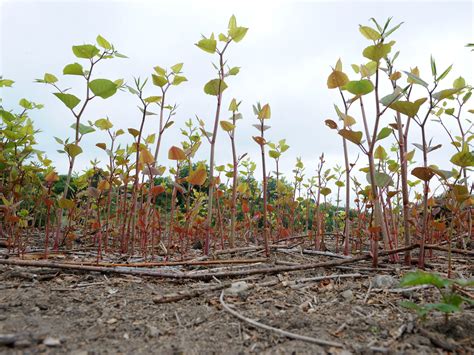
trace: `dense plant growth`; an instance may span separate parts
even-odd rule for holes
[[[446,79],[453,67],[439,69],[431,57],[431,74],[422,73],[416,68],[398,68],[394,37],[401,24],[391,27],[391,19],[382,25],[372,19],[373,26],[359,26],[360,33],[369,41],[360,58],[350,58],[363,63],[351,65],[351,79],[339,59],[329,74],[327,87],[336,91],[340,103],[334,106],[337,119],[326,119],[324,124],[338,133],[344,156],[344,166],[331,166],[321,153],[317,167],[306,167],[298,157],[291,179],[280,171],[280,159],[290,147],[284,139],[277,139],[267,123],[271,117],[270,104],[255,103],[252,123],[259,133],[252,137],[260,149],[261,156],[255,162],[236,146],[235,139],[242,116],[240,109],[244,103],[224,95],[231,77],[239,74],[240,68],[228,66],[227,49],[245,39],[248,29],[238,25],[233,15],[226,32],[201,38],[195,46],[214,56],[216,75],[204,85],[204,93],[216,100],[215,114],[210,123],[200,119],[176,122],[177,105],[169,103],[167,93],[188,80],[183,74],[183,62],[166,69],[155,65],[151,78],[115,79],[96,78],[94,69],[112,59],[125,58],[105,38],[98,36],[95,43],[71,47],[77,62],[65,65],[61,74],[77,76],[78,85],[72,89],[64,89],[58,76],[48,73],[36,81],[48,85],[71,117],[72,137],[54,137],[68,162],[68,172],[61,176],[44,153],[37,150],[32,115],[43,106],[22,98],[17,107],[0,107],[0,222],[0,236],[6,238],[10,253],[22,255],[32,244],[33,236],[40,235],[44,244],[44,258],[52,249],[69,248],[80,242],[96,247],[98,261],[106,253],[139,254],[152,261],[158,254],[185,256],[191,248],[200,249],[207,255],[215,250],[247,245],[251,241],[262,245],[268,257],[275,243],[298,236],[319,251],[331,245],[347,254],[369,250],[375,267],[381,247],[386,251],[419,243],[418,266],[424,268],[426,254],[425,245],[447,241],[468,242],[472,240],[472,168],[474,164],[472,123],[469,117],[474,111],[468,108],[473,89],[461,76],[449,84]],[[83,117],[91,101],[127,94],[134,95],[138,106],[136,125],[117,129],[108,117],[85,123]],[[97,148],[106,152],[108,160],[103,162],[92,161],[89,169],[79,175],[74,169],[77,156],[82,154],[82,138],[98,130],[106,132],[109,141],[96,143]],[[429,130],[437,126],[445,131],[451,143],[452,158],[441,166],[430,165],[430,155],[442,146],[430,141]],[[216,163],[215,150],[217,138],[230,139],[232,161]],[[181,137],[176,136],[172,147],[162,147],[162,138],[173,124],[181,125]],[[209,161],[197,161],[195,157],[203,142],[210,143]],[[144,125],[153,114],[157,116],[155,133],[144,137]],[[410,142],[408,133],[415,130],[421,133],[421,142]],[[8,89],[15,83],[11,80],[0,78],[0,87]],[[352,149],[362,152],[359,161],[349,161]],[[168,160],[158,161],[160,149],[168,149]],[[403,261],[411,263],[411,254],[407,247]],[[260,178],[254,175],[258,165],[263,174]],[[367,176],[359,182],[358,169]],[[392,261],[399,261],[399,254],[391,254]],[[227,107],[228,118],[221,118]],[[394,143],[384,144],[391,137]]]

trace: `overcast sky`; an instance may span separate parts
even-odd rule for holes
[[[134,76],[149,77],[155,65],[166,67],[184,61],[183,70],[189,81],[170,90],[169,102],[178,104],[176,123],[165,135],[159,163],[170,166],[167,156],[168,148],[182,140],[179,130],[185,120],[197,115],[211,125],[214,115],[216,99],[203,93],[203,85],[217,75],[210,62],[217,59],[194,46],[202,34],[218,33],[226,30],[229,17],[235,13],[239,25],[250,27],[247,35],[241,43],[232,43],[227,55],[229,65],[242,67],[239,76],[228,78],[229,89],[224,93],[223,118],[228,118],[227,108],[232,96],[243,101],[241,107],[244,119],[239,121],[236,135],[239,154],[246,152],[259,163],[258,145],[250,138],[258,132],[251,126],[257,121],[250,106],[257,101],[270,104],[272,108],[271,129],[266,133],[269,140],[287,139],[290,148],[281,160],[282,171],[291,174],[297,155],[302,157],[309,175],[314,173],[318,156],[324,151],[329,165],[343,164],[341,139],[324,125],[324,119],[335,118],[333,103],[341,104],[336,91],[327,89],[326,79],[337,59],[341,57],[346,71],[355,81],[358,77],[351,70],[350,63],[365,63],[361,50],[371,44],[358,33],[358,24],[369,24],[369,18],[374,17],[381,22],[393,15],[393,23],[405,22],[392,38],[397,41],[394,50],[400,50],[398,69],[405,70],[418,65],[425,80],[430,79],[429,58],[432,53],[440,70],[454,63],[454,67],[444,86],[448,87],[461,74],[469,83],[473,82],[474,55],[464,44],[473,41],[473,3],[469,1],[368,1],[360,2],[338,1],[149,1],[25,1],[1,0],[1,75],[16,81],[14,89],[4,89],[1,93],[6,108],[14,109],[21,96],[45,105],[45,109],[32,113],[35,124],[42,132],[38,137],[39,148],[46,151],[61,173],[66,171],[66,158],[55,151],[59,148],[52,136],[72,137],[72,117],[64,106],[52,93],[51,87],[33,83],[33,79],[42,77],[45,71],[59,76],[61,86],[73,88],[72,92],[81,97],[85,85],[79,77],[64,78],[61,74],[64,65],[77,61],[71,50],[72,45],[94,42],[98,33],[112,42],[118,50],[130,58],[105,61],[98,66],[94,76],[112,79],[123,78],[131,84]],[[138,127],[140,119],[136,98],[127,92],[120,92],[108,100],[94,99],[84,116],[84,121],[109,116],[116,128]],[[84,153],[77,158],[76,171],[83,170],[94,157],[106,158],[94,144],[107,140],[99,133],[92,133],[83,139]],[[221,129],[218,134],[217,164],[231,162],[229,138]],[[432,161],[447,169],[446,160],[454,151],[445,143],[442,149],[432,154]],[[438,124],[430,123],[428,130],[436,142],[447,142]],[[156,132],[157,116],[151,116],[146,122],[145,133]],[[198,158],[207,159],[209,152],[209,145],[203,144]],[[146,91],[148,95],[159,94],[159,88],[149,85]],[[353,157],[357,154],[357,148],[351,145]],[[417,134],[413,134],[410,141],[417,142]],[[352,114],[357,118],[361,114],[356,110]],[[393,119],[387,114],[386,123]]]

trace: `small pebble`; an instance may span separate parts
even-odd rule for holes
[[[226,289],[225,290],[225,295],[232,296],[237,296],[243,293],[249,289],[249,286],[247,282],[243,281],[239,281],[239,282],[232,283],[230,287]]]
[[[155,326],[147,325],[148,330],[150,338],[151,337],[156,337],[160,335],[161,334],[160,330],[156,327]]]
[[[376,275],[372,280],[372,287],[385,289],[389,288],[393,286],[397,283],[397,280],[393,277],[389,275]]]
[[[60,346],[61,342],[60,339],[51,337],[48,337],[43,340],[43,344],[49,347],[55,347]]]
[[[341,296],[347,301],[351,301],[353,298],[353,294],[352,290],[349,289],[347,290],[346,291],[342,292]]]

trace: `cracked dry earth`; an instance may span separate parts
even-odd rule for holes
[[[442,316],[436,313],[425,323],[420,325],[415,316],[398,305],[400,300],[432,301],[436,291],[431,288],[405,292],[393,292],[400,275],[400,269],[391,268],[379,269],[378,274],[385,275],[388,284],[373,288],[375,275],[365,264],[355,266],[334,270],[316,270],[271,276],[255,276],[245,282],[258,286],[225,296],[225,302],[245,317],[294,333],[343,344],[342,348],[323,346],[286,338],[267,330],[257,329],[225,312],[219,301],[220,291],[211,291],[190,299],[158,304],[153,300],[162,295],[217,284],[218,279],[211,282],[175,281],[121,275],[107,276],[97,273],[81,273],[48,269],[0,266],[0,353],[5,354],[171,354],[241,354],[252,353],[275,354],[370,354],[382,353],[405,354],[431,354],[451,352],[463,354],[474,354],[474,308],[467,308],[463,313],[452,316],[447,326]],[[340,274],[360,271],[360,278],[343,278],[296,284],[290,281],[317,275]],[[261,287],[257,285],[273,280],[275,285]]]

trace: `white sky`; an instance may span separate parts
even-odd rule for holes
[[[15,108],[21,96],[45,105],[45,109],[32,113],[36,127],[43,131],[38,137],[40,149],[45,150],[61,172],[66,172],[66,157],[55,152],[59,147],[52,137],[72,136],[72,117],[50,88],[32,81],[47,72],[58,75],[61,87],[73,87],[72,92],[80,96],[84,90],[80,77],[61,77],[62,67],[77,60],[70,49],[73,44],[93,43],[99,33],[130,59],[115,59],[101,63],[94,76],[112,79],[123,78],[131,84],[134,76],[149,77],[154,65],[168,67],[178,62],[184,62],[183,70],[189,82],[170,89],[169,99],[179,104],[175,125],[167,132],[163,142],[159,163],[168,166],[167,149],[183,140],[179,130],[185,120],[196,114],[212,125],[216,99],[203,93],[203,85],[216,75],[211,63],[215,58],[194,46],[202,34],[225,32],[229,17],[235,13],[239,25],[251,28],[243,42],[232,44],[227,56],[229,65],[242,67],[239,76],[228,78],[229,89],[224,92],[223,119],[228,117],[227,108],[232,96],[244,101],[240,107],[245,119],[238,122],[237,143],[239,154],[246,152],[259,164],[258,145],[250,138],[257,132],[251,125],[257,122],[250,106],[257,101],[270,103],[272,108],[271,129],[265,133],[270,141],[285,138],[291,147],[281,159],[281,169],[290,176],[297,156],[301,156],[306,165],[307,176],[314,174],[319,154],[324,151],[329,165],[343,164],[342,145],[338,136],[324,125],[325,118],[335,118],[333,103],[341,104],[336,91],[327,89],[326,79],[337,59],[341,56],[345,71],[356,81],[357,77],[348,66],[352,63],[363,63],[362,49],[371,44],[358,33],[358,24],[367,24],[371,16],[381,22],[393,15],[393,23],[406,22],[392,37],[397,43],[394,48],[401,51],[398,61],[398,69],[406,70],[417,65],[421,70],[421,77],[430,80],[429,54],[435,57],[439,71],[454,63],[454,67],[444,85],[446,89],[459,74],[472,84],[474,54],[464,47],[466,43],[473,42],[473,3],[469,1],[368,1],[360,2],[338,1],[220,1],[216,2],[206,1],[26,1],[0,0],[1,42],[0,68],[2,76],[15,80],[14,89],[5,89],[1,92],[6,108]],[[109,115],[116,128],[138,127],[140,119],[136,98],[127,92],[119,92],[109,100],[95,99],[84,116],[84,122]],[[93,157],[106,158],[94,143],[107,141],[99,132],[85,136],[82,144],[85,153],[77,157],[76,170],[81,171]],[[432,161],[444,168],[450,167],[446,160],[453,154],[439,125],[431,122],[427,130],[434,141],[445,143],[442,149],[432,154]],[[221,129],[218,134],[217,164],[231,162],[229,138]],[[155,132],[157,125],[157,116],[151,116],[146,123],[145,133]],[[198,158],[208,158],[209,146],[203,142]],[[159,95],[159,89],[150,84],[146,92]],[[410,142],[418,142],[418,134],[412,134]],[[352,145],[352,156],[357,155],[357,148]],[[356,109],[353,114],[356,118],[361,115]],[[385,123],[392,122],[388,114]]]

